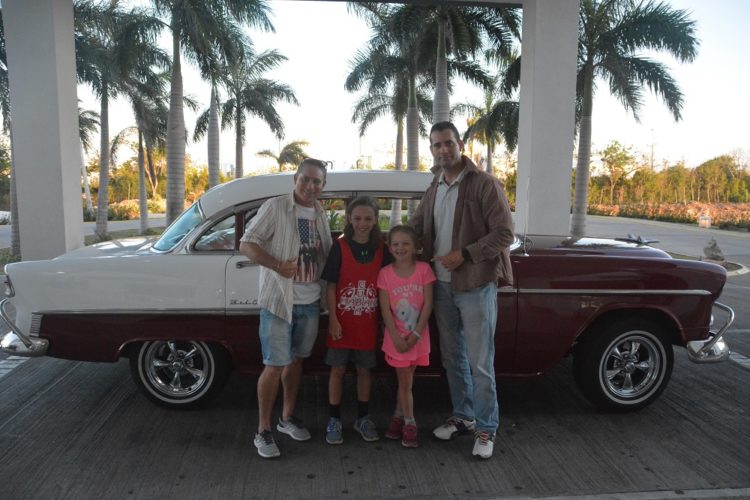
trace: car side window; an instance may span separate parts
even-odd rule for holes
[[[203,234],[194,245],[195,250],[202,251],[233,251],[235,248],[235,215],[231,214],[214,225]]]

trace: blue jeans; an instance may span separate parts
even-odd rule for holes
[[[494,282],[466,292],[452,292],[450,283],[437,280],[434,290],[434,312],[440,337],[440,348],[443,366],[446,370],[452,402],[454,416],[469,420],[476,420],[476,430],[495,433],[499,424],[499,408],[495,380],[494,357],[495,348],[494,339],[497,316],[497,288]]]
[[[264,365],[279,366],[285,366],[291,364],[295,358],[306,358],[310,356],[318,333],[320,310],[319,301],[310,304],[294,305],[292,311],[292,324],[289,323],[265,309],[261,308],[259,334]]]

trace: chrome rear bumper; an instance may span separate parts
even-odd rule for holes
[[[48,349],[49,341],[46,339],[35,337],[31,337],[23,333],[14,323],[6,311],[6,307],[8,303],[8,299],[3,299],[0,303],[0,317],[7,325],[12,330],[0,339],[0,349],[5,352],[12,355],[27,357],[37,357],[45,355]]]
[[[722,338],[724,334],[734,321],[735,314],[731,307],[715,301],[714,307],[722,310],[728,315],[726,321],[718,331],[710,330],[708,340],[688,342],[687,347],[688,358],[695,363],[711,363],[724,361],[729,358],[730,350],[728,346]]]

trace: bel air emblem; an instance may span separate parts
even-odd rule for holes
[[[230,305],[257,305],[259,300],[255,299],[230,299]]]

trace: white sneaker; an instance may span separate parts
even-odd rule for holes
[[[448,419],[446,423],[434,429],[433,432],[434,436],[442,440],[451,440],[454,436],[474,430],[475,424],[475,420],[466,420],[453,416]]]
[[[494,441],[495,435],[484,431],[475,432],[475,438],[472,453],[473,456],[477,456],[483,459],[488,459],[492,457],[494,449]]]
[[[279,419],[277,426],[277,430],[292,437],[295,441],[308,441],[311,437],[309,432],[305,427],[301,420],[294,416],[290,416],[288,420],[283,420]]]

